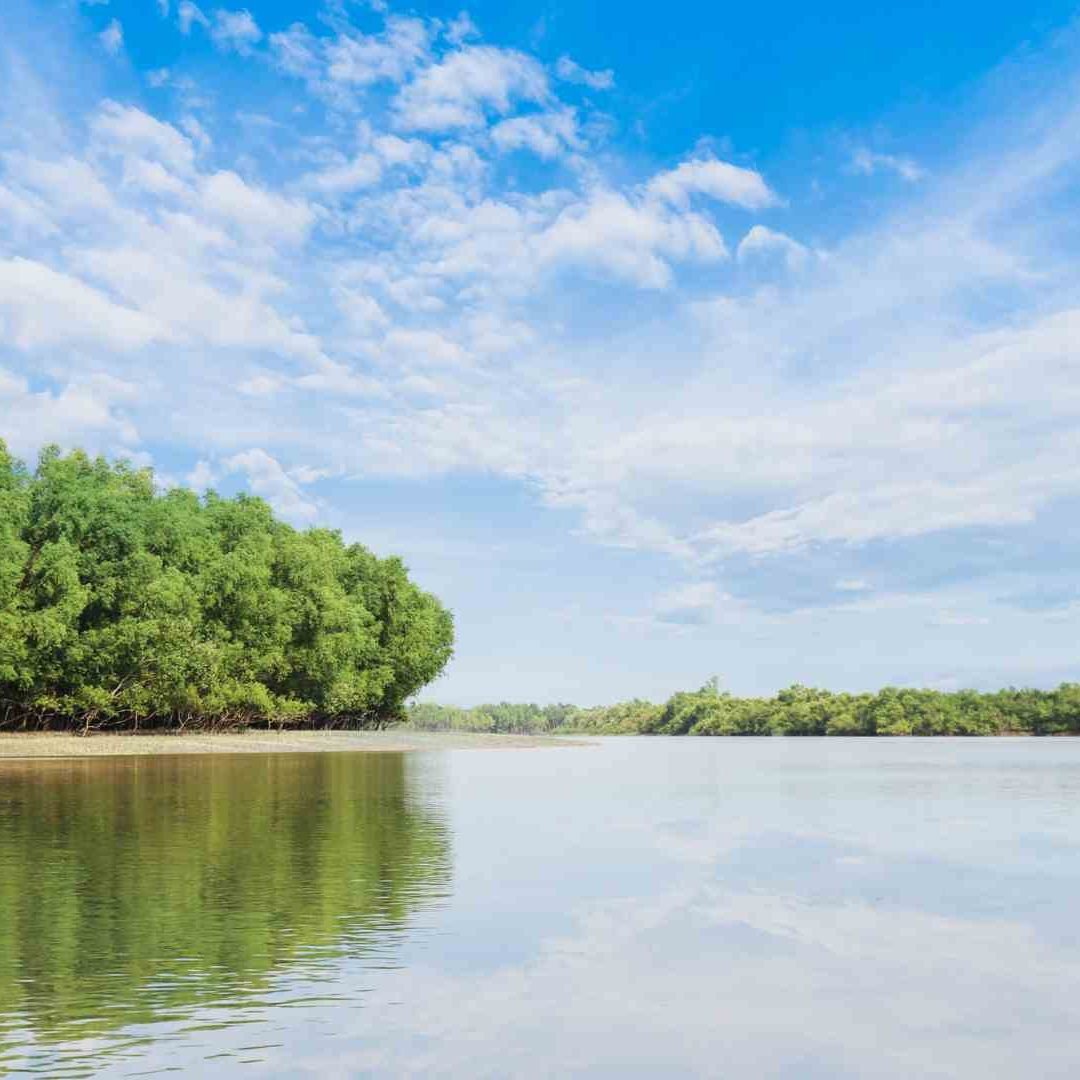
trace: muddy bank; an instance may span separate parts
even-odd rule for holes
[[[580,746],[582,741],[543,736],[426,732],[403,730],[388,730],[375,732],[295,732],[254,732],[204,735],[188,734],[179,735],[97,734],[86,737],[51,733],[0,734],[0,759],[79,758],[144,755],[234,753],[321,753],[357,751],[390,752],[461,749],[517,749]]]

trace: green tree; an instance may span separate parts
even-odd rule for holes
[[[263,500],[243,495],[230,499],[178,490],[157,494],[151,472],[50,447],[43,452],[32,476],[0,444],[0,725],[28,727],[53,726],[109,727],[274,724],[377,726],[402,718],[405,701],[443,670],[453,651],[451,614],[412,582],[399,558],[380,559],[360,545],[346,545],[338,532],[318,528],[300,532],[277,520]]]

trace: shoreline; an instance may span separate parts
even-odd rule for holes
[[[0,733],[0,760],[84,759],[113,757],[256,753],[414,752],[450,750],[523,749],[582,746],[582,741],[554,736],[481,733],[455,733],[383,730],[379,731],[316,731],[250,732],[211,734],[153,734],[113,733],[84,736],[51,732]]]

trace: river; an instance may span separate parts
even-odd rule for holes
[[[747,1078],[1075,1077],[1080,1064],[1080,739],[716,739],[612,738],[569,747],[376,753],[207,755],[0,763],[0,1072],[68,1076],[132,1076],[179,1070],[194,1076],[706,1077]]]

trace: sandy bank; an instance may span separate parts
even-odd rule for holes
[[[257,732],[205,735],[168,735],[98,734],[85,737],[55,733],[0,734],[0,759],[55,758],[82,758],[145,755],[232,753],[318,753],[355,751],[390,752],[460,749],[497,749],[581,746],[580,741],[541,736],[442,733],[390,730],[377,732]]]

